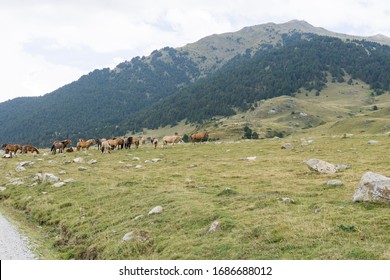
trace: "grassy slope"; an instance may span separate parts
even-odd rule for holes
[[[0,194],[0,208],[7,214],[13,214],[39,247],[42,258],[111,259],[390,259],[389,243],[389,205],[370,203],[352,203],[351,198],[362,175],[368,170],[389,176],[387,156],[390,138],[384,133],[390,130],[387,119],[390,108],[390,94],[372,97],[368,86],[360,82],[354,85],[331,84],[317,96],[313,93],[302,92],[294,98],[284,96],[259,103],[254,110],[228,118],[217,118],[199,129],[209,129],[211,138],[219,138],[225,142],[200,145],[183,144],[171,149],[153,149],[149,144],[137,150],[124,150],[102,155],[94,146],[90,151],[61,155],[23,155],[10,159],[0,159],[0,167],[4,170],[0,185],[8,188]],[[310,171],[302,162],[310,158],[318,158],[334,163],[350,164],[351,168],[335,175],[319,175]],[[233,142],[241,138],[244,124],[261,133],[269,128],[285,130],[293,128],[295,132],[286,138]],[[33,185],[32,177],[39,172],[55,173],[63,179],[72,178],[76,181],[56,189],[49,184]],[[154,131],[144,131],[145,135],[161,137],[167,134],[189,134],[198,128],[182,123],[175,127],[168,127]],[[34,165],[21,172],[14,171],[17,163],[27,160],[34,161]],[[341,179],[344,185],[330,188],[324,184],[328,179]],[[219,220],[221,225],[217,233],[207,234],[208,229],[214,220]],[[132,241],[122,242],[122,236],[131,231],[141,237]],[[163,214],[147,216],[149,210],[160,204],[164,209]],[[9,180],[16,177],[23,179],[24,185],[10,185]],[[295,146],[294,150],[282,150],[281,145],[288,142]],[[65,164],[78,156],[83,157],[86,162]],[[314,139],[313,145],[301,146],[302,139]],[[249,156],[258,156],[254,162],[241,160]],[[370,139],[380,140],[378,145],[367,145]],[[143,163],[153,158],[161,158],[158,163]],[[94,166],[86,163],[91,158],[98,161]],[[286,197],[293,199],[293,203],[281,202]],[[78,166],[86,166],[88,171],[78,171]],[[345,139],[341,136],[348,133],[354,136]],[[142,164],[144,168],[134,169],[136,164]],[[372,105],[377,105],[379,110],[373,112]],[[312,128],[320,121],[326,124]],[[59,175],[60,170],[66,170],[66,175]],[[141,158],[139,162],[132,160],[134,156]],[[273,108],[278,113],[268,114]]]
[[[102,155],[94,148],[87,153],[39,156],[35,158],[30,154],[11,159],[1,159],[0,164],[6,175],[0,180],[0,185],[8,187],[6,191],[0,193],[2,209],[10,213],[12,208],[26,218],[29,225],[41,226],[39,243],[46,249],[50,248],[55,254],[43,253],[42,258],[133,259],[390,259],[389,243],[389,205],[369,203],[354,203],[350,201],[361,176],[368,170],[389,176],[387,156],[389,138],[385,135],[360,135],[345,139],[327,136],[312,136],[313,144],[309,146],[300,146],[302,134],[282,139],[273,139],[254,141],[215,143],[200,145],[183,144],[172,148],[155,150],[149,145],[130,152],[124,150]],[[302,162],[310,158],[320,158],[329,162],[350,164],[351,168],[341,173],[333,175],[321,175],[311,172]],[[47,183],[32,187],[32,176],[40,171],[58,174],[61,169],[67,172],[61,179],[72,178],[76,181],[56,189]],[[30,159],[36,163],[20,174],[14,170],[16,163]],[[63,164],[77,156],[98,161],[95,165],[73,163]],[[143,237],[138,240],[122,242],[122,237],[130,230]],[[330,188],[324,184],[328,179],[341,179],[345,185]],[[160,204],[164,209],[162,214],[147,216],[148,210]],[[220,220],[220,228],[216,233],[208,234],[208,229],[214,220]],[[9,178],[22,178],[26,184],[17,186],[7,185]],[[279,147],[287,141],[294,145],[295,150],[284,150]],[[143,163],[146,159],[161,158],[159,163]],[[368,145],[367,141],[374,138],[380,141],[378,145]],[[240,160],[249,156],[258,156],[255,161]],[[292,199],[294,203],[285,203],[280,200],[286,197]],[[88,171],[78,171],[78,166],[86,166]],[[141,169],[133,168],[137,163],[144,165]],[[132,161],[134,156],[140,157],[140,162]],[[132,168],[126,168],[125,164],[133,164]],[[356,231],[348,232],[349,227]],[[191,164],[198,165],[190,169]]]

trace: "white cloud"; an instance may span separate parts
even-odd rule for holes
[[[374,0],[360,1],[348,0],[344,1],[330,0],[326,1],[284,0],[269,1],[261,0],[201,0],[193,1],[173,0],[159,1],[145,0],[141,1],[113,0],[96,1],[92,0],[24,0],[3,2],[0,12],[0,21],[1,47],[0,58],[3,64],[0,73],[5,82],[0,83],[0,102],[18,96],[42,95],[72,81],[96,68],[111,67],[121,59],[128,60],[135,56],[147,55],[152,51],[166,46],[177,47],[196,41],[207,35],[236,31],[246,26],[270,22],[281,23],[294,19],[303,19],[316,26],[320,26],[332,31],[366,36],[378,33],[390,36],[390,25],[388,20],[390,13],[387,1]]]

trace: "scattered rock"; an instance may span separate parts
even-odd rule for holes
[[[197,164],[193,164],[189,165],[189,168],[193,168],[197,167]]]
[[[61,187],[65,185],[67,183],[63,182],[59,182],[52,185],[54,187]]]
[[[241,158],[241,160],[254,161],[255,161],[257,157],[255,156],[251,156],[249,157]]]
[[[347,164],[336,164],[336,170],[338,171],[342,171],[346,169],[349,169],[351,166]]]
[[[141,159],[138,157],[133,157],[132,160],[135,161],[139,161]]]
[[[127,233],[122,237],[122,241],[128,241],[133,239],[134,238],[133,234],[134,236],[133,232],[129,232]]]
[[[60,180],[61,179],[53,174],[49,173],[44,173],[42,177],[42,182],[55,182]],[[40,176],[37,173],[38,177]]]
[[[133,220],[138,220],[144,217],[144,215],[140,215],[136,216]]]
[[[161,161],[161,159],[157,158],[153,158],[151,161],[155,163]]]
[[[60,170],[59,173],[61,175],[67,174],[68,173],[64,170]]]
[[[292,199],[288,197],[283,197],[285,198],[281,198],[281,201],[287,203],[292,203],[296,202]]]
[[[77,163],[81,163],[84,162],[84,159],[80,157],[76,158],[75,159],[74,157],[73,162]]]
[[[335,179],[331,180],[327,181],[326,185],[327,184],[329,186],[334,186],[343,185],[343,182],[340,180]]]
[[[148,215],[155,214],[159,214],[163,212],[163,208],[161,206],[157,206],[155,207],[149,211]]]
[[[380,142],[376,140],[370,140],[369,139],[368,144],[373,145],[377,144]]]
[[[6,190],[6,187],[0,186],[0,192],[2,192]]]
[[[285,143],[287,144],[283,144],[281,148],[283,149],[287,149],[290,150],[294,148],[293,145],[289,144],[291,143]]]
[[[217,220],[215,220],[211,225],[209,228],[208,233],[212,233],[216,232],[219,227],[219,221]]]
[[[129,168],[128,169],[132,167],[132,165],[131,164],[127,164],[126,163],[125,168]]]
[[[136,165],[135,168],[138,169],[142,168],[142,165]]]
[[[145,160],[144,163],[152,163],[152,161],[150,160]]]
[[[17,166],[15,169],[15,171],[20,172],[24,171],[27,169],[22,166]]]
[[[353,196],[353,202],[365,201],[386,202],[390,202],[390,178],[384,176],[376,173],[370,172],[366,172],[362,177],[356,190]]]
[[[9,180],[9,184],[12,185],[20,185],[24,184],[24,181],[20,178],[13,178]]]
[[[303,162],[308,166],[310,170],[325,174],[333,174],[337,172],[338,171],[335,165],[318,159],[310,159]]]
[[[86,171],[87,169],[87,168],[83,166],[79,166],[78,169],[80,171]]]
[[[74,182],[76,181],[72,178],[69,178],[65,180],[62,182],[69,183]]]
[[[301,146],[308,146],[312,144],[313,142],[313,140],[311,140],[301,139]]]
[[[19,166],[23,166],[23,167],[27,166],[31,166],[34,165],[34,162],[28,161],[23,161],[25,162],[21,162],[19,165]]]
[[[98,162],[96,161],[98,160],[92,159],[88,161],[88,164],[95,164]]]

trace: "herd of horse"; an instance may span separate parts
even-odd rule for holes
[[[103,138],[89,139],[90,140],[79,139],[76,145],[76,151],[87,149],[91,146],[96,144],[98,149],[103,153],[107,152],[108,153],[115,149],[130,149],[133,144],[137,150],[140,144],[145,145],[146,143],[146,138],[142,137],[141,141],[136,137],[131,136],[122,138],[123,137],[108,139]],[[25,145],[21,146],[17,144],[4,144],[1,146],[5,149],[5,154],[11,155],[16,154],[19,149],[21,154],[29,152],[39,154],[39,150],[35,147],[30,145]],[[54,141],[51,147],[51,153],[53,154],[67,152],[73,152],[72,141],[68,139],[62,140]],[[183,142],[183,137],[176,135],[164,136],[162,139],[162,148],[168,147],[168,143],[173,146],[178,143]],[[208,139],[208,132],[200,132],[190,136],[191,143],[199,142],[202,143]],[[158,139],[151,136],[150,141],[154,148],[156,149],[158,145]]]

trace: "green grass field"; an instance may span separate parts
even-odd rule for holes
[[[390,205],[377,203],[353,203],[352,197],[361,177],[367,170],[389,176],[389,136],[384,134],[356,134],[344,139],[341,134],[297,133],[282,139],[210,142],[206,144],[182,144],[174,147],[153,149],[151,145],[129,150],[116,150],[109,154],[102,154],[93,146],[89,151],[52,155],[47,151],[47,155],[20,155],[11,159],[0,159],[0,166],[3,173],[0,184],[7,189],[0,192],[0,211],[16,219],[20,227],[35,243],[40,259],[193,259],[198,260],[211,259],[390,259]],[[318,158],[335,164],[342,163],[350,165],[350,169],[331,175],[318,174],[309,170],[303,161],[311,158]],[[33,179],[36,173],[52,173],[62,180],[75,179],[61,187],[53,187],[51,183],[42,183]],[[18,164],[24,161],[33,161],[33,165],[20,172],[14,171]],[[326,181],[337,178],[344,183],[340,186],[327,186]],[[154,206],[161,206],[164,211],[159,214],[147,215]],[[217,220],[220,224],[215,232],[209,232],[210,225]],[[280,149],[285,142],[294,145],[294,150]],[[302,138],[314,140],[311,145],[301,146]],[[12,178],[21,178],[21,185],[9,184]],[[133,239],[126,241],[121,240],[129,232],[133,232]],[[84,163],[72,162],[75,157],[83,157]],[[367,145],[368,140],[380,141],[375,145]],[[95,159],[98,163],[88,164],[90,159]],[[80,166],[87,167],[86,171],[79,171]],[[159,162],[144,162],[157,158]],[[256,160],[243,160],[255,156]]]

